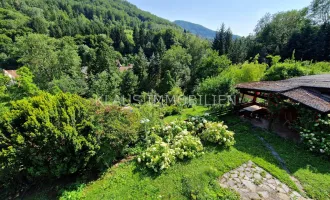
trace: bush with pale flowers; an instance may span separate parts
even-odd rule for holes
[[[165,125],[158,125],[153,127],[147,132],[148,136],[148,148],[137,159],[138,162],[143,163],[149,168],[157,172],[161,171],[168,168],[177,160],[191,159],[203,154],[203,145],[201,141],[208,143],[213,143],[225,147],[229,147],[235,144],[233,132],[227,130],[228,127],[222,123],[210,122],[201,117],[192,117],[185,121],[175,121]]]

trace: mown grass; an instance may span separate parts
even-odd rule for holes
[[[316,199],[330,199],[330,164],[329,159],[318,156],[308,152],[300,145],[294,143],[290,141],[285,140],[273,134],[269,134],[268,132],[260,131],[256,131],[270,144],[271,144],[285,162],[292,175],[298,179],[301,183],[307,193],[311,198]]]
[[[202,116],[205,112],[209,110],[207,107],[201,106],[194,106],[191,108],[183,109],[181,113],[182,114],[170,116],[164,118],[164,122],[170,122],[178,119],[179,120],[185,120],[190,116]]]

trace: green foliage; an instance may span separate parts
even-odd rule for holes
[[[6,77],[1,71],[0,76],[0,100],[1,104],[3,102],[7,102],[10,97],[8,93],[7,88],[8,84],[10,84],[10,79],[7,75]]]
[[[293,11],[281,12],[277,13],[273,15],[266,14],[264,18],[260,20],[258,24],[255,29],[258,40],[262,43],[267,44],[266,48],[270,53],[279,54],[275,51],[281,51],[283,47],[288,43],[289,37],[303,25],[305,21],[304,17],[305,17],[306,13],[302,9],[301,11],[295,10],[291,10]]]
[[[300,107],[299,112],[299,117],[294,126],[301,136],[303,142],[309,150],[309,151],[330,156],[330,139],[329,135],[330,127],[330,115],[326,115],[322,116],[310,110],[306,109],[301,109]],[[295,105],[298,106],[300,105]]]
[[[176,28],[170,21],[160,18],[148,12],[143,11],[128,2],[116,1],[101,1],[98,3],[88,0],[78,2],[71,0],[65,3],[54,0],[48,1],[32,1],[22,0],[19,4],[14,2],[3,2],[0,16],[9,16],[8,18],[0,17],[4,25],[3,29],[7,29],[9,33],[22,34],[22,31],[27,32],[32,32],[32,30],[38,33],[49,34],[53,37],[73,36],[79,34],[94,34],[109,33],[114,25],[134,26],[142,24],[148,25],[154,29],[167,27]]]
[[[13,9],[6,9],[2,7],[0,9],[0,28],[1,32],[11,38],[12,38],[17,35],[22,35],[27,32],[31,32],[32,31],[28,26],[30,19],[29,17]]]
[[[182,108],[180,106],[176,105],[172,105],[168,106],[164,106],[162,109],[162,112],[164,117],[175,115],[181,114]]]
[[[311,16],[318,22],[325,23],[329,22],[330,18],[330,12],[329,14],[330,8],[330,2],[327,0],[313,0],[311,3],[310,7],[311,7],[312,14]]]
[[[218,76],[207,79],[198,85],[197,90],[197,94],[205,97],[201,100],[205,101],[206,100],[207,101],[203,103],[209,103],[213,104],[214,103],[218,103],[219,99],[217,98],[214,99],[213,95],[217,96],[222,95],[231,95],[235,94],[234,82],[233,79],[224,77],[220,75]]]
[[[209,122],[205,124],[205,130],[200,134],[200,138],[204,141],[205,141],[218,144],[223,145],[226,147],[228,147],[234,145],[235,141],[233,135],[234,137],[234,133],[230,131],[226,130],[229,128],[227,126],[222,123]]]
[[[142,48],[140,48],[139,51],[134,60],[134,64],[133,71],[134,73],[138,78],[139,89],[141,92],[145,90],[145,88],[144,88],[146,84],[147,73],[148,61],[146,57]]]
[[[193,179],[196,178],[183,177],[181,181],[183,186],[183,195],[189,199],[204,199],[202,200],[211,199],[221,199],[232,200],[236,200],[240,199],[240,198],[239,194],[231,192],[231,191],[224,189],[220,187],[218,182],[214,180],[209,182],[206,186],[206,184],[200,184],[200,182],[197,182]],[[200,175],[197,177],[201,180],[202,180],[206,179],[205,175]],[[214,170],[215,169],[211,168],[210,171]]]
[[[167,71],[169,71],[171,76],[174,80],[176,84],[177,85],[183,88],[186,88],[188,83],[189,83],[191,74],[190,73],[190,68],[191,61],[192,59],[190,54],[188,54],[187,50],[183,48],[180,46],[173,46],[168,50],[166,51],[162,59],[161,63],[161,67],[164,72],[165,72],[164,77],[168,76],[167,75]]]
[[[63,191],[61,197],[60,196],[59,200],[77,200],[82,198],[83,196],[81,192],[82,192],[85,186],[84,184],[80,185],[76,190],[72,191]]]
[[[33,83],[33,77],[34,77],[30,70],[26,67],[23,67],[17,70],[17,72],[18,77],[14,82],[14,84],[8,86],[9,94],[10,92],[11,99],[15,100],[24,98],[25,97],[29,97],[37,95],[40,91],[38,87]]]
[[[118,52],[115,51],[113,47],[106,43],[110,41],[103,41],[107,39],[106,38],[102,36],[100,36],[100,41],[95,49],[95,59],[92,60],[91,66],[89,66],[88,71],[90,73],[96,75],[105,71],[106,70],[113,70],[113,73],[115,73],[116,67],[116,59],[118,59]]]
[[[77,51],[78,49],[74,42],[72,38],[64,38],[56,40],[45,35],[35,34],[30,34],[26,36],[19,37],[16,45],[17,49],[16,56],[20,58],[17,61],[27,66],[35,76],[34,78],[39,87],[43,88],[47,88],[47,84],[55,79],[60,79],[62,74],[72,76],[82,76],[80,70],[81,59],[80,58]]]
[[[175,156],[179,159],[183,160],[186,159],[191,159],[203,154],[203,146],[199,138],[191,135],[189,132],[185,131],[183,131],[174,137],[172,147],[173,148],[175,152]]]
[[[295,63],[279,63],[273,66],[269,69],[267,71],[265,75],[264,80],[273,81],[286,79],[294,77],[302,76],[307,74],[308,73],[301,65],[301,63],[297,62]]]
[[[311,66],[306,66],[306,68],[310,70],[310,74],[319,74],[326,73],[330,72],[330,63],[328,62],[319,62],[311,64]]]
[[[10,111],[4,113],[0,122],[1,154],[0,152],[1,169],[0,174],[2,184],[9,185],[15,182],[18,187],[22,180],[35,180],[39,178],[52,178],[75,173],[85,168],[89,163],[100,147],[94,134],[94,128],[90,121],[89,102],[75,95],[61,93],[55,96],[45,93],[41,93],[40,95],[13,102],[11,102]]]
[[[139,120],[139,114],[129,110],[125,110],[118,106],[101,106],[103,105],[94,107],[95,111],[94,120],[95,120],[93,124],[96,126],[96,134],[99,139],[100,149],[96,157],[99,168],[104,168],[106,169],[111,166],[114,160],[123,156],[123,152],[128,145],[135,144],[138,139],[138,132],[140,127]]]
[[[202,80],[209,77],[213,77],[219,75],[222,71],[226,69],[231,65],[231,61],[224,55],[220,56],[219,57],[218,52],[209,49],[206,53],[206,56],[203,57],[201,62],[202,62],[200,67],[198,69],[197,74],[199,79]]]
[[[121,88],[121,94],[125,96],[126,98],[130,98],[132,94],[133,95],[134,95],[137,89],[138,85],[138,77],[134,74],[132,70],[127,70],[129,71],[125,71],[122,76]]]
[[[30,70],[26,67],[22,67],[16,71],[18,76],[15,80],[11,80],[10,78],[6,76],[1,73],[0,76],[0,102],[7,103],[11,100],[17,100],[22,99],[26,97],[31,97],[39,94],[40,92],[39,88],[33,83],[33,75]]]
[[[68,92],[73,94],[77,94],[82,96],[87,94],[88,85],[87,84],[84,78],[80,76],[74,76],[70,77],[69,75],[63,75],[58,79],[52,79],[54,80],[49,83],[48,82],[48,87],[50,91],[50,92],[55,93],[62,92],[66,93]]]
[[[238,38],[233,41],[231,46],[230,47],[228,54],[228,56],[233,63],[242,63],[246,60],[248,52],[248,48],[247,41],[249,39],[243,38]]]
[[[157,141],[152,145],[144,152],[142,154],[138,159],[139,162],[145,162],[146,166],[150,168],[156,172],[159,172],[160,170],[164,170],[170,167],[175,161],[175,152],[170,146],[168,143],[163,142],[160,140],[161,141]]]
[[[281,57],[277,55],[277,56],[268,55],[267,58],[271,60],[271,64],[272,66],[277,64],[281,59]]]
[[[161,80],[158,91],[159,91],[160,94],[165,94],[170,91],[171,91],[174,86],[175,86],[175,80],[173,79],[169,70],[168,69],[165,73],[165,75],[163,79]]]
[[[150,128],[161,123],[160,119],[161,113],[161,111],[158,104],[154,104],[149,102],[139,105],[136,105],[137,110],[135,111],[138,112],[140,120],[141,119],[147,119],[150,121],[146,124],[143,124],[143,127],[140,128],[143,128],[139,131],[146,131],[146,128]]]
[[[90,93],[99,97],[101,97],[107,101],[113,100],[114,98],[120,94],[119,85],[120,87],[121,81],[122,81],[118,71],[114,68],[112,68],[104,71],[96,75],[91,77],[92,82],[90,88],[91,89]]]
[[[263,77],[266,70],[267,65],[265,64],[251,63],[246,62],[241,65],[233,65],[231,66],[221,74],[221,76],[226,77],[231,77],[234,81],[236,83],[248,82],[259,81]]]
[[[212,47],[214,50],[218,51],[219,55],[223,55],[228,54],[232,45],[233,39],[233,35],[229,27],[226,31],[226,29],[225,24],[222,24],[221,29],[217,31],[213,42]]]
[[[213,143],[226,147],[232,146],[235,142],[233,136],[233,132],[228,131],[226,126],[221,123],[211,123],[204,119],[199,117],[193,117],[186,121],[176,121],[169,124],[152,127],[146,134],[146,138],[147,144],[152,144],[138,158],[138,162],[142,162],[146,164],[147,167],[152,169],[156,172],[158,172],[168,168],[173,164],[177,158],[181,160],[194,158],[203,154],[203,146],[201,142],[201,139],[206,142]]]

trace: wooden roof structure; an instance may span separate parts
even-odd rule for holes
[[[284,97],[307,106],[318,111],[322,113],[330,113],[330,74],[323,74],[321,75],[316,75],[293,78],[285,80],[277,81],[268,81],[254,82],[238,84],[236,87],[238,89],[243,93],[249,91],[268,93],[273,93],[278,94]]]

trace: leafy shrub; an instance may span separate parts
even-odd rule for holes
[[[208,103],[215,104],[214,99],[213,95],[232,95],[236,93],[234,86],[234,80],[231,78],[225,78],[220,75],[220,76],[209,78],[204,81],[198,85],[197,89],[197,93],[202,96],[206,96],[206,102],[202,102],[204,103]]]
[[[215,143],[223,146],[228,147],[234,144],[234,133],[227,130],[227,126],[223,125],[223,123],[219,123],[209,122],[205,119],[201,117],[192,117],[185,121],[177,121],[164,125],[158,125],[150,129],[147,134],[148,135],[147,144],[151,144],[143,154],[138,157],[138,161],[146,163],[147,167],[152,169],[157,172],[167,168],[177,159],[181,160],[194,158],[202,154],[203,154],[203,144],[201,143],[201,139],[206,142]],[[174,159],[172,156],[173,152]]]
[[[175,96],[173,97],[179,97],[184,95],[180,87],[176,86],[174,87],[168,92],[166,93],[171,97]]]
[[[319,62],[311,64],[311,66],[309,66],[310,72],[310,74],[319,74],[323,73],[330,72],[330,63],[328,62]]]
[[[171,148],[169,144],[162,141],[157,141],[152,145],[144,152],[142,154],[138,159],[138,163],[144,161],[147,167],[152,169],[156,172],[169,168],[175,161],[175,151]]]
[[[126,110],[121,107],[112,105],[100,106],[102,105],[94,105],[93,110],[95,110],[94,121],[96,128],[96,133],[99,139],[100,145],[100,150],[97,155],[97,160],[100,168],[111,166],[112,162],[117,158],[123,156],[123,152],[128,145],[133,144],[138,140],[138,132],[140,127],[139,118],[139,113],[130,110]]]
[[[154,134],[159,136],[165,140],[163,141],[169,142],[173,140],[175,136],[181,132],[186,128],[185,126],[185,122],[177,121],[173,122],[172,122],[166,125],[158,125],[154,127],[151,128],[150,134]]]
[[[187,130],[188,130],[195,135],[197,135],[201,133],[202,133],[205,128],[205,124],[208,122],[205,118],[197,116],[192,117],[188,118],[186,125],[187,125]]]
[[[156,104],[148,103],[144,103],[146,104],[137,105],[135,110],[133,111],[138,113],[140,119],[148,119],[148,123],[141,124],[141,130],[139,131],[145,131],[145,128],[151,128],[153,126],[157,125],[161,123],[161,118],[160,120],[161,113],[162,115],[160,108],[159,110],[160,105]],[[146,126],[147,124],[147,127]]]
[[[100,148],[94,132],[94,127],[91,122],[90,112],[89,111],[90,105],[89,101],[85,100],[80,97],[75,95],[59,93],[55,96],[46,93],[42,93],[38,96],[23,99],[18,101],[11,102],[10,111],[4,113],[1,118],[0,123],[0,172],[1,182],[7,184],[14,183],[17,185],[24,180],[30,181],[39,178],[49,178],[72,174],[86,167],[90,162]]]
[[[176,105],[172,105],[170,106],[165,106],[162,108],[163,116],[165,117],[175,115],[177,115],[181,113],[182,109],[180,106]]]
[[[299,128],[300,130],[300,134],[304,143],[309,149],[309,151],[327,155],[330,156],[330,134],[329,136],[330,130],[330,114],[326,116],[322,117],[321,115],[318,115],[316,120],[310,120],[310,116],[314,116],[309,112],[306,112],[310,114],[311,115],[305,116],[305,117],[309,119],[309,122],[305,123]],[[300,117],[301,122],[305,121],[301,119],[304,118]]]
[[[302,67],[300,62],[295,62],[297,63],[279,63],[273,66],[269,69],[267,71],[264,78],[262,79],[269,81],[274,81],[287,79],[295,77],[303,76],[308,74],[308,72],[303,66]]]
[[[172,147],[175,151],[175,154],[178,159],[179,159],[190,158],[188,159],[194,158],[202,153],[203,149],[203,146],[199,138],[192,136],[187,130],[184,131],[180,133],[174,138]]]
[[[223,77],[229,78],[233,80],[235,84],[245,82],[259,81],[264,75],[266,70],[267,66],[266,64],[260,64],[256,62],[246,62],[240,65],[233,65],[228,68],[221,73],[220,76]]]
[[[204,141],[205,141],[222,145],[226,147],[228,147],[234,145],[235,142],[234,137],[234,133],[230,131],[227,130],[228,127],[221,122],[222,123],[211,122],[209,122],[205,124],[205,130],[200,134],[200,138]]]

